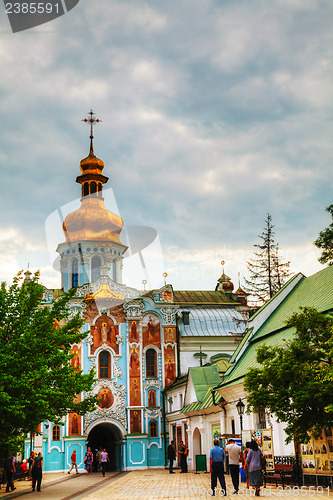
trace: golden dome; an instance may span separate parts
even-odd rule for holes
[[[124,224],[122,218],[106,209],[103,199],[96,196],[90,196],[82,199],[81,205],[79,209],[67,215],[63,224],[63,229],[67,242],[72,242],[81,240],[86,241],[110,241],[120,243],[119,236]]]
[[[92,173],[96,173],[100,174],[103,171],[104,167],[104,162],[100,159],[95,156],[92,148],[91,146],[90,153],[90,154],[85,158],[80,161],[80,167],[82,174]]]

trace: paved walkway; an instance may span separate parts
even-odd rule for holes
[[[203,498],[211,496],[210,483],[210,474],[196,473],[180,474],[178,470],[175,475],[170,475],[166,469],[151,469],[138,471],[107,473],[105,479],[98,472],[92,475],[82,474],[69,476],[62,473],[44,475],[42,485],[42,491],[38,493],[32,493],[30,483],[26,481],[15,481],[17,490],[6,494],[4,489],[0,490],[0,499],[6,498],[11,499],[25,495],[23,500],[32,498],[36,499],[60,500],[83,499],[87,500],[104,499],[150,499],[163,498],[171,500],[193,498]],[[273,486],[261,491],[261,496],[271,497],[275,500],[280,498],[289,499],[295,499],[300,497],[314,499],[333,497],[332,489],[305,488],[301,490],[297,488],[288,488],[284,489]],[[253,490],[245,490],[243,482],[238,496],[232,494],[233,489],[230,476],[226,475],[227,493],[227,499],[241,500],[241,498],[254,498]],[[216,497],[220,497],[219,490]]]

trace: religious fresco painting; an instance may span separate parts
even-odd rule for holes
[[[156,403],[156,391],[154,389],[150,389],[148,392],[148,406],[149,408],[153,408],[157,406]]]
[[[81,346],[74,345],[70,350],[70,354],[73,354],[73,357],[70,362],[72,366],[74,366],[79,372],[81,369]]]
[[[99,312],[97,307],[95,301],[89,301],[86,306],[83,314],[84,320],[89,324],[91,324],[96,316],[98,316]]]
[[[130,425],[131,433],[141,433],[141,411],[139,410],[130,410]]]
[[[96,321],[94,326],[91,326],[91,334],[93,338],[93,343],[91,349],[92,355],[97,348],[104,344],[113,348],[117,355],[119,352],[119,347],[116,343],[116,337],[119,328],[118,325],[114,325],[114,323],[111,318],[104,314],[99,318]]]
[[[172,343],[176,342],[176,328],[174,327],[164,327],[164,342],[167,343]]]
[[[169,346],[166,348],[164,348],[164,357],[165,379],[165,386],[168,386],[174,382],[176,378],[176,372],[175,355],[175,351],[174,347]]]
[[[112,392],[109,388],[101,388],[98,393],[98,399],[100,399],[99,404],[100,408],[109,408],[113,405],[114,401],[114,398]]]
[[[70,413],[69,416],[69,431],[70,435],[81,435],[81,417],[76,413]]]
[[[137,321],[130,321],[129,324],[129,342],[139,342],[139,322]]]
[[[152,313],[147,313],[143,318],[142,325],[143,347],[151,344],[161,348],[160,322],[160,318],[156,315]]]
[[[138,350],[134,348],[130,350],[129,377],[130,375],[130,406],[140,406],[141,404],[140,368],[140,360]]]

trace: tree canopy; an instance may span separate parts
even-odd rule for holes
[[[38,281],[39,277],[37,272],[30,281],[23,280],[21,272],[9,287],[5,283],[1,284],[0,295],[0,449],[4,449],[11,443],[15,443],[20,436],[36,430],[39,424],[44,421],[57,422],[70,411],[82,414],[95,408],[96,396],[88,395],[78,402],[77,394],[90,391],[94,380],[94,371],[84,374],[71,364],[72,356],[70,352],[71,345],[81,343],[87,334],[81,331],[82,321],[78,314],[72,316],[68,303],[75,293],[75,288],[62,295],[51,304],[43,304],[44,287]]]
[[[264,409],[275,414],[278,420],[286,423],[287,443],[293,439],[299,443],[308,441],[311,435],[319,435],[324,427],[333,427],[333,393],[332,389],[333,373],[333,316],[329,314],[323,314],[313,308],[305,307],[299,312],[293,314],[286,322],[287,326],[295,328],[295,334],[293,340],[274,347],[264,345],[257,349],[257,362],[262,366],[255,368],[251,368],[245,376],[244,388],[248,394],[248,411],[258,411]]]
[[[322,250],[322,254],[318,260],[323,264],[333,265],[333,221],[329,226],[319,233],[318,237],[314,243],[316,246]],[[333,220],[333,204],[326,208],[326,211],[330,213]]]
[[[258,250],[254,252],[254,258],[248,261],[247,265],[250,277],[245,279],[246,287],[246,291],[257,301],[262,304],[274,295],[284,284],[286,280],[290,275],[289,268],[291,262],[283,262],[279,254],[279,245],[275,243],[274,238],[275,234],[271,216],[268,212],[264,230],[260,236],[261,242],[253,246]]]

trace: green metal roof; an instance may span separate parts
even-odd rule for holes
[[[255,334],[251,341],[258,339],[286,327],[284,322],[295,312],[299,312],[299,307],[311,306],[323,312],[333,309],[333,265],[320,271],[309,277],[302,279],[273,312],[261,327]]]
[[[219,384],[220,380],[221,381],[217,365],[210,365],[212,366],[196,367],[189,368],[189,373],[191,377],[196,395],[198,401],[202,402],[206,396],[207,390]]]
[[[302,273],[298,273],[289,279],[273,297],[266,301],[250,318],[250,320],[252,320],[264,310],[275,298],[283,292],[288,285],[298,277],[301,275],[305,277]]]
[[[198,401],[190,404],[185,407],[181,410],[181,413],[187,413],[199,410],[203,410],[208,408],[214,406],[213,397],[211,388],[210,387],[207,391],[205,396],[202,402]],[[215,406],[223,399],[221,395],[219,393],[215,393]]]
[[[249,368],[261,366],[256,362],[256,352],[259,346],[265,345],[269,346],[280,345],[284,340],[288,341],[292,340],[294,333],[294,328],[288,328],[263,339],[259,339],[255,342],[251,341],[237,363],[226,372],[222,382],[217,386],[220,388],[243,382],[244,377]]]

